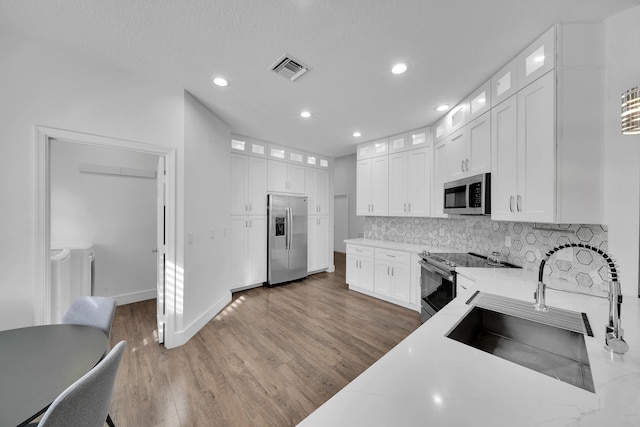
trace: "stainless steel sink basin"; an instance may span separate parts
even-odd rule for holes
[[[450,338],[475,348],[565,382],[591,392],[595,391],[583,334],[582,333],[497,311],[484,307],[474,306],[447,335]]]

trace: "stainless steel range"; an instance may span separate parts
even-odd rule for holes
[[[511,264],[501,262],[499,256],[495,256],[490,260],[481,255],[473,253],[430,253],[426,251],[420,254],[421,276],[421,317],[423,323],[454,299],[457,293],[456,272],[456,267],[489,268],[520,268]]]

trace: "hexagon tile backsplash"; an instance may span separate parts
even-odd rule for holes
[[[556,245],[571,242],[581,242],[608,251],[608,234],[607,227],[603,225],[567,224],[540,224],[496,221],[483,217],[475,216],[467,218],[413,218],[391,217],[365,217],[364,237],[370,239],[435,246],[447,251],[458,252],[474,252],[485,256],[494,251],[499,251],[502,255],[503,261],[537,272],[541,261],[545,253]],[[584,249],[573,248],[573,254],[569,248],[555,253],[546,264],[545,274],[566,280],[566,290],[602,296],[606,296],[608,288],[608,273],[606,265],[600,256]]]

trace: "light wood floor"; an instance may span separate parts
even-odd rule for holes
[[[418,313],[348,290],[344,277],[344,254],[336,253],[336,273],[319,273],[302,281],[272,288],[260,287],[233,294],[232,303],[185,345],[168,351],[154,340],[155,300],[117,307],[112,332],[112,343],[125,339],[128,345],[120,366],[110,413],[117,426],[284,426],[297,424],[418,327],[420,322]]]

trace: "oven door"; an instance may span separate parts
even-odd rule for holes
[[[455,298],[456,280],[455,272],[443,270],[423,260],[420,261],[421,269],[421,304],[422,308],[421,313],[423,322],[432,316]]]

